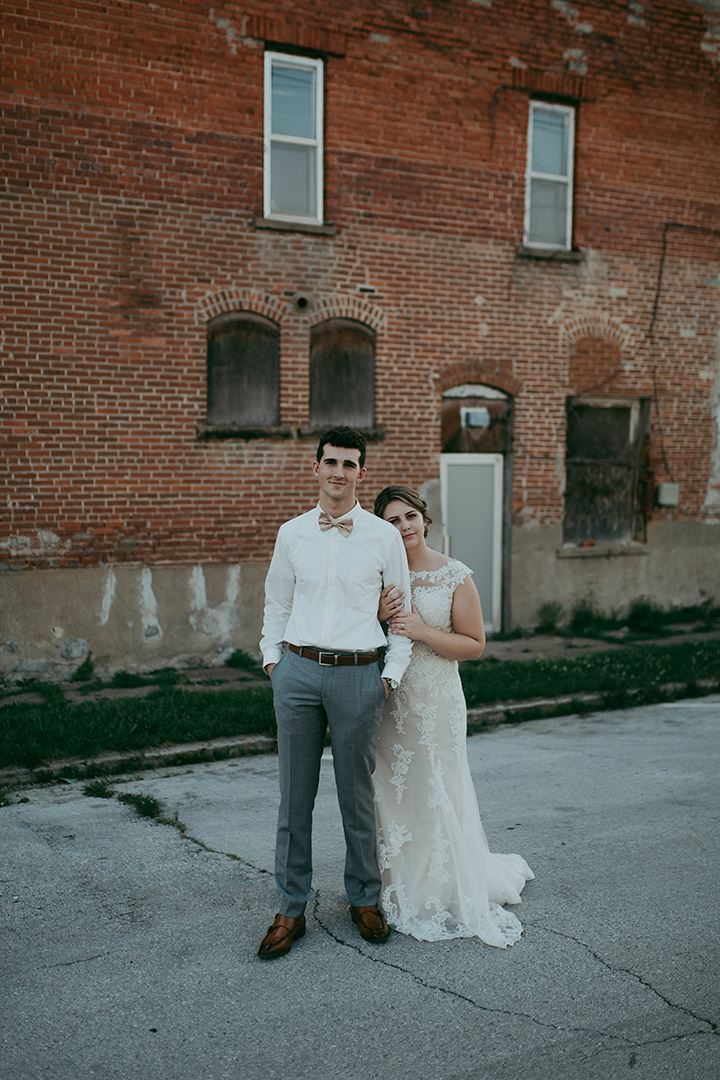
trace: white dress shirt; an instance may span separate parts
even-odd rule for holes
[[[284,523],[279,530],[265,588],[266,597],[262,640],[263,666],[280,661],[283,642],[335,651],[367,651],[388,645],[382,676],[400,681],[410,660],[411,640],[390,633],[386,638],[376,617],[381,589],[391,583],[402,589],[409,605],[411,594],[407,559],[401,537],[396,527],[366,511],[357,502],[352,510],[340,517],[353,519],[352,533],[343,536],[335,526],[322,532],[319,525],[320,506]]]

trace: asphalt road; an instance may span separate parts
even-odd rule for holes
[[[143,819],[128,805],[83,795],[83,783],[26,791],[27,801],[0,810],[0,1075],[13,1080],[267,1080],[419,1080],[656,1080],[716,1080],[720,1075],[719,938],[720,696],[619,712],[532,722],[470,739],[470,760],[491,848],[522,853],[536,872],[519,910],[526,934],[512,950],[497,950],[470,940],[422,944],[395,934],[383,948],[364,944],[351,925],[342,893],[342,839],[329,759],[325,764],[316,814],[316,889],[307,934],[284,959],[262,963],[255,950],[276,908],[271,870],[277,797],[275,757],[265,756],[146,774],[116,789],[153,794],[186,831]]]

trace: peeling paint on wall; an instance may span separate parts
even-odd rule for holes
[[[634,0],[630,0],[628,7],[629,7],[629,13],[627,19],[629,24],[640,27],[645,25],[644,13],[645,9],[645,5]]]
[[[100,625],[106,625],[108,622],[113,603],[116,595],[117,584],[117,580],[114,568],[109,566],[104,583],[99,620]]]
[[[577,33],[590,34],[594,31],[592,24],[582,20],[580,13],[578,10],[565,0],[552,0],[552,4],[553,8],[563,15],[568,22]]]
[[[224,33],[228,45],[233,56],[237,55],[237,40],[239,36],[237,31],[229,19],[220,17],[216,14],[215,10],[211,8],[208,14],[208,16],[213,24]]]
[[[576,74],[583,76],[587,75],[588,71],[588,67],[585,55],[583,51],[579,49],[568,49],[563,54],[568,70]]]
[[[87,656],[89,648],[87,640],[80,638],[68,638],[63,641],[60,651],[63,659],[69,661],[73,661],[83,659]]]
[[[217,639],[222,643],[228,642],[231,638],[236,616],[236,608],[240,592],[240,579],[241,569],[239,565],[233,565],[227,568],[225,599],[215,606],[209,606],[207,600],[205,578],[202,566],[197,565],[192,568],[188,582],[190,609],[188,620],[193,630]]]
[[[0,542],[0,547],[5,548],[14,553],[22,553],[29,556],[47,554],[51,555],[68,549],[68,542],[62,543],[61,538],[53,532],[48,530],[38,530],[34,536],[14,535]]]
[[[235,648],[256,656],[262,621],[262,598],[266,564],[253,562],[242,565],[153,566],[119,564],[52,570],[43,577],[41,603],[38,599],[38,576],[35,571],[0,574],[0,607],[9,615],[0,646],[0,676],[7,677],[36,676],[67,679],[91,651],[96,672],[104,678],[119,670],[152,670],[160,666],[196,666],[223,662]]]
[[[163,635],[162,627],[159,620],[157,600],[153,591],[152,572],[149,567],[144,567],[141,572],[140,583],[140,613],[144,639],[161,639]]]
[[[579,16],[578,10],[565,0],[552,0],[552,7],[559,12],[570,22],[576,21]]]

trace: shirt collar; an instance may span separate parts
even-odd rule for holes
[[[349,511],[343,514],[341,514],[339,518],[333,518],[333,520],[339,520],[347,518],[352,518],[354,521],[358,516],[362,509],[357,498],[354,507]],[[323,510],[319,502],[316,507],[318,514]]]

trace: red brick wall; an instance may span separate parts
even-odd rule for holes
[[[577,365],[587,338],[610,341],[618,392],[654,396],[652,454],[658,478],[670,476],[681,484],[681,517],[701,521],[716,430],[712,408],[720,274],[718,202],[720,99],[711,15],[698,4],[656,1],[636,18],[624,3],[456,2],[338,5],[326,2],[205,4],[197,0],[100,4],[70,0],[3,2],[2,73],[2,349],[3,456],[7,474],[0,553],[14,567],[93,564],[101,560],[214,561],[267,558],[279,521],[307,507],[316,494],[310,469],[316,438],[202,441],[195,434],[205,405],[205,321],[209,313],[244,305],[281,323],[282,423],[297,431],[308,423],[308,327],[322,313],[354,313],[377,327],[377,422],[387,437],[370,448],[366,502],[386,482],[422,483],[438,475],[441,389],[470,375],[516,395],[513,506],[522,523],[560,521],[566,395],[578,392]],[[326,220],[338,228],[332,236],[255,229],[251,218],[262,214],[263,39],[325,51]],[[578,98],[574,241],[580,260],[536,260],[521,256],[525,158],[529,90]],[[314,297],[316,312],[296,313],[290,295],[300,289]]]

